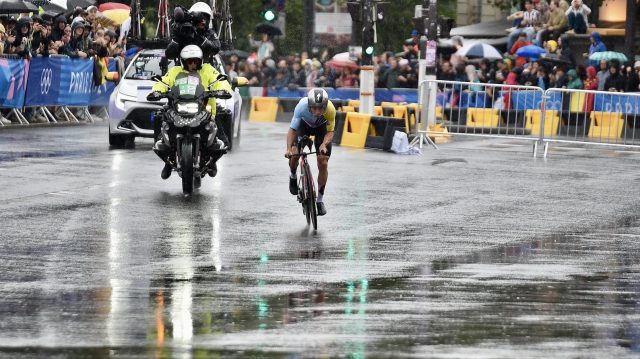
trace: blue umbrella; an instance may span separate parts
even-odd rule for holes
[[[546,53],[546,50],[538,46],[534,45],[529,45],[521,48],[516,51],[516,55],[520,56],[521,57],[529,58],[538,59],[541,55]]]

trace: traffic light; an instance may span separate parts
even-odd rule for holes
[[[277,13],[275,7],[276,3],[272,0],[262,0],[263,5],[263,9],[261,13],[261,18],[265,21],[271,23],[275,22],[277,19]]]
[[[369,27],[365,27],[363,32],[362,61],[362,65],[373,65],[373,57],[375,54],[375,29],[371,26]]]

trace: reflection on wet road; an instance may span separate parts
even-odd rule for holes
[[[544,161],[530,159],[527,146],[501,145],[499,150],[476,150],[481,145],[471,140],[417,157],[397,156],[375,151],[360,152],[336,147],[327,197],[329,214],[321,219],[317,233],[307,228],[297,202],[287,194],[286,165],[281,159],[281,141],[287,126],[247,125],[241,146],[222,160],[216,180],[206,178],[198,195],[183,198],[177,175],[164,182],[159,177],[160,165],[144,140],[133,150],[106,150],[106,129],[97,126],[5,131],[8,141],[0,142],[1,210],[0,260],[0,357],[49,356],[193,358],[206,357],[492,357],[637,357],[640,353],[640,224],[634,173],[626,169],[637,166],[640,155],[622,157],[574,153]],[[603,186],[623,182],[628,186]]]

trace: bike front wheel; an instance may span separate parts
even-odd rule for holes
[[[307,223],[313,225],[314,230],[317,230],[317,216],[316,197],[314,179],[312,174],[308,163],[305,163],[305,166],[304,166],[306,174],[305,178],[307,191],[306,201],[307,205]]]

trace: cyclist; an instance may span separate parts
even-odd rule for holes
[[[308,93],[306,98],[302,98],[296,106],[294,112],[290,127],[287,134],[286,155],[290,158],[289,163],[291,171],[289,185],[290,193],[294,195],[298,194],[297,180],[296,171],[298,163],[298,158],[290,156],[298,153],[296,145],[299,138],[305,135],[314,136],[314,143],[317,155],[317,163],[319,172],[318,179],[317,213],[320,217],[327,213],[323,198],[328,177],[328,161],[331,154],[331,145],[334,132],[336,111],[333,103],[329,101],[327,92],[323,89],[319,88],[313,88]]]

